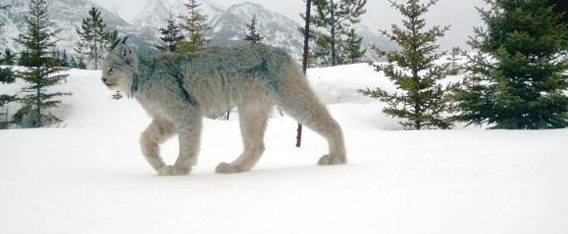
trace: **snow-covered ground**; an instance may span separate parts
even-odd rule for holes
[[[72,70],[69,82],[56,88],[75,95],[66,98],[57,115],[66,121],[57,128],[0,131],[0,234],[153,234],[158,233],[281,234],[363,234],[374,233],[397,234],[568,234],[568,130],[536,131],[491,131],[474,128],[462,128],[446,131],[401,131],[396,120],[383,116],[379,102],[359,96],[354,90],[375,85],[393,89],[386,79],[364,64],[309,71],[311,84],[344,129],[350,163],[344,166],[318,167],[315,163],[327,148],[323,139],[306,129],[302,149],[294,148],[296,123],[287,117],[274,117],[270,122],[266,138],[267,149],[262,160],[252,172],[235,175],[220,175],[212,172],[219,162],[233,160],[241,150],[238,121],[205,120],[199,164],[188,177],[159,177],[145,162],[138,149],[138,136],[150,120],[135,101],[130,99],[112,100],[110,92],[99,82],[100,72]],[[177,140],[171,139],[162,149],[167,161],[172,162],[177,154]],[[0,86],[0,93],[17,92],[22,83]]]

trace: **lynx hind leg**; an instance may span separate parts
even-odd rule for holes
[[[173,124],[167,121],[163,120],[158,120],[154,119],[150,125],[147,128],[141,135],[140,140],[140,145],[142,153],[150,165],[158,172],[165,167],[165,163],[159,154],[160,153],[159,144],[164,142],[175,134],[176,130]]]
[[[256,165],[265,150],[264,141],[264,135],[271,110],[274,106],[271,104],[258,101],[248,103],[238,104],[240,126],[243,144],[243,151],[241,155],[231,163],[222,163],[217,166],[216,171],[217,173],[226,174],[237,173],[249,171]]]
[[[343,134],[340,125],[332,118],[327,109],[317,98],[304,79],[301,79],[295,79],[295,84],[290,85],[283,87],[283,94],[277,100],[277,105],[281,107],[288,114],[302,124],[319,134],[327,140],[330,152],[319,159],[318,165],[334,165],[347,163]],[[304,77],[301,74],[296,77]]]

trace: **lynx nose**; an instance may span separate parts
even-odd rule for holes
[[[103,84],[104,83],[106,83],[108,79],[104,77],[102,79]]]

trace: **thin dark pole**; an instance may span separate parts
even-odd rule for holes
[[[332,66],[336,66],[336,35],[335,8],[334,2],[335,1],[331,0],[330,8],[331,18],[331,38],[332,36],[331,43],[331,57],[332,55],[331,64]]]
[[[306,75],[308,65],[309,43],[310,32],[311,10],[311,0],[307,0],[306,7],[305,21],[304,42],[303,63],[302,61],[304,75],[305,73]],[[302,133],[302,124],[298,123],[296,142],[296,147],[301,147]]]

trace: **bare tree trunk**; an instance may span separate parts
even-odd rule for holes
[[[307,0],[306,7],[306,13],[305,17],[306,21],[305,23],[304,40],[303,62],[302,64],[303,66],[303,70],[304,74],[306,74],[308,65],[309,45],[310,32],[311,10],[311,0]],[[302,133],[302,124],[298,123],[296,142],[296,147],[301,147]]]
[[[335,6],[333,0],[332,0],[330,5],[331,9],[330,8],[331,18],[331,38],[332,36],[331,43],[331,65],[334,66],[335,66],[337,62],[336,49],[336,31],[335,12]]]

